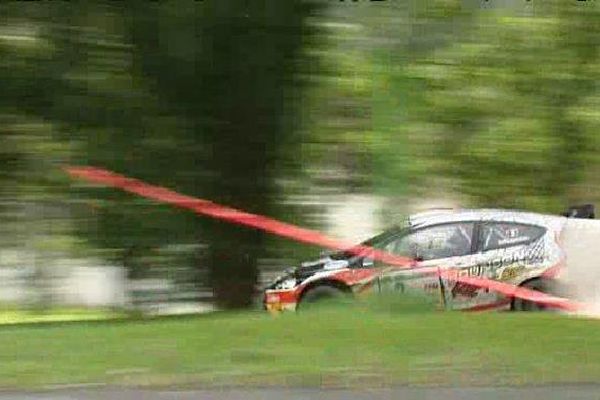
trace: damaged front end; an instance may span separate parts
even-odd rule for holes
[[[273,312],[277,312],[285,310],[295,310],[304,289],[311,281],[327,276],[329,274],[339,270],[349,268],[350,264],[350,260],[336,260],[329,256],[312,262],[304,262],[298,267],[288,268],[284,272],[265,288],[263,302],[264,308],[268,311]]]

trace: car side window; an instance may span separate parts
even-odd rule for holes
[[[430,227],[417,230],[395,240],[390,242],[385,246],[385,250],[393,254],[411,257],[417,257],[423,261],[451,257],[467,255],[471,253],[473,227],[474,223],[454,223]]]
[[[481,251],[486,251],[522,245],[530,243],[540,238],[545,232],[545,228],[538,226],[518,223],[496,222],[485,222],[481,224],[479,231],[479,246]]]

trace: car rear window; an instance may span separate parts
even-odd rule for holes
[[[513,223],[491,222],[486,222],[480,225],[479,236],[479,246],[482,251],[497,249],[528,244],[540,238],[545,232],[545,228],[535,225]]]

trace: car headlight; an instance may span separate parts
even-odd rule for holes
[[[282,280],[276,284],[275,283],[274,289],[277,290],[286,290],[291,289],[295,287],[297,282],[295,278],[288,278]]]

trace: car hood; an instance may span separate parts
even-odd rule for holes
[[[337,260],[327,256],[314,261],[306,262],[303,263],[298,267],[294,269],[294,275],[299,279],[305,279],[313,275],[318,272],[325,270],[335,270],[339,269],[348,268],[351,264],[349,260]]]
[[[291,279],[295,279],[299,283],[319,272],[325,271],[336,270],[347,268],[351,266],[351,260],[337,260],[327,256],[316,260],[302,263],[298,266],[289,268],[284,271],[282,275],[278,276],[272,283],[268,285],[267,289],[274,289],[282,282]]]

